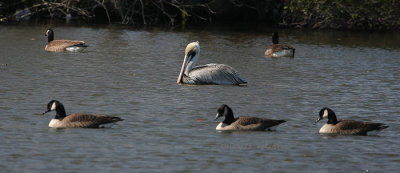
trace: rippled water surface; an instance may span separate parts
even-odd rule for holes
[[[400,167],[400,142],[399,133],[400,107],[400,33],[393,32],[381,33],[359,32],[323,31],[316,32],[287,30],[281,31],[281,42],[291,44],[296,47],[296,58],[273,59],[264,57],[264,51],[270,44],[271,30],[261,30],[197,29],[182,31],[175,31],[155,29],[142,30],[113,27],[82,27],[64,26],[54,27],[55,39],[70,39],[85,40],[90,47],[80,53],[46,53],[44,49],[47,39],[44,34],[48,26],[4,26],[0,27],[0,172],[229,172],[295,172],[396,172]],[[201,47],[201,55],[198,65],[209,63],[226,63],[239,71],[249,85],[245,87],[208,85],[200,86],[182,86],[175,84],[182,63],[186,44],[199,40]],[[48,102],[53,99],[61,101],[66,108],[67,114],[76,112],[109,114],[126,119],[110,129],[49,129],[48,124],[54,113],[42,116]],[[318,131],[323,123],[314,124],[320,109],[325,106],[332,108],[340,118],[387,123],[390,127],[375,136],[319,136]],[[235,114],[288,120],[274,132],[239,132],[223,133],[214,131],[218,121],[214,120],[217,108],[223,103],[230,105]]]

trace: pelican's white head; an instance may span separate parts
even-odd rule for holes
[[[185,75],[189,75],[189,73],[193,67],[194,65],[198,60],[200,52],[200,46],[198,41],[196,41],[188,44],[185,50],[185,56],[186,62],[187,64],[185,69],[184,72]]]
[[[200,52],[200,46],[198,41],[190,43],[186,46],[185,53],[184,62],[183,62],[179,77],[177,83],[181,83],[183,75],[184,74],[188,76],[194,65],[198,60]]]

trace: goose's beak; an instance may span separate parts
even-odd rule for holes
[[[217,112],[215,119],[215,120],[219,118],[220,116],[219,112],[218,114]]]
[[[320,121],[321,119],[322,121],[322,118],[318,118],[315,122],[316,123]]]
[[[47,112],[42,113],[43,116],[45,114],[51,111],[49,110],[45,111]]]

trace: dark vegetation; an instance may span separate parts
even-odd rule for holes
[[[2,0],[0,3],[0,23],[5,23],[19,21],[36,19],[40,20],[45,19],[49,19],[53,21],[74,20],[81,20],[92,23],[118,24],[129,25],[165,25],[172,26],[183,25],[195,25],[230,22],[231,23],[246,23],[261,24],[270,26],[323,29],[327,28],[340,29],[377,29],[381,30],[400,29],[400,0]]]
[[[96,23],[105,23],[137,25],[158,25],[163,24],[172,26],[181,24],[202,23],[212,23],[226,21],[242,21],[272,23],[279,23],[279,13],[276,9],[281,9],[279,0],[184,0],[6,0],[0,3],[0,20],[4,22],[15,20],[22,20],[27,17],[46,18],[56,20],[62,20],[69,19],[69,15],[73,19],[78,19]]]
[[[303,27],[318,29],[330,28],[335,29],[357,29],[368,30],[372,29],[379,30],[389,30],[400,29],[400,0],[290,0],[285,4],[284,11],[281,20],[281,26],[304,28]]]

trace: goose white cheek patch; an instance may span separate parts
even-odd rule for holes
[[[323,118],[327,118],[328,116],[328,112],[326,108],[324,111]]]
[[[51,111],[54,111],[56,108],[56,103],[54,101],[51,108]]]

